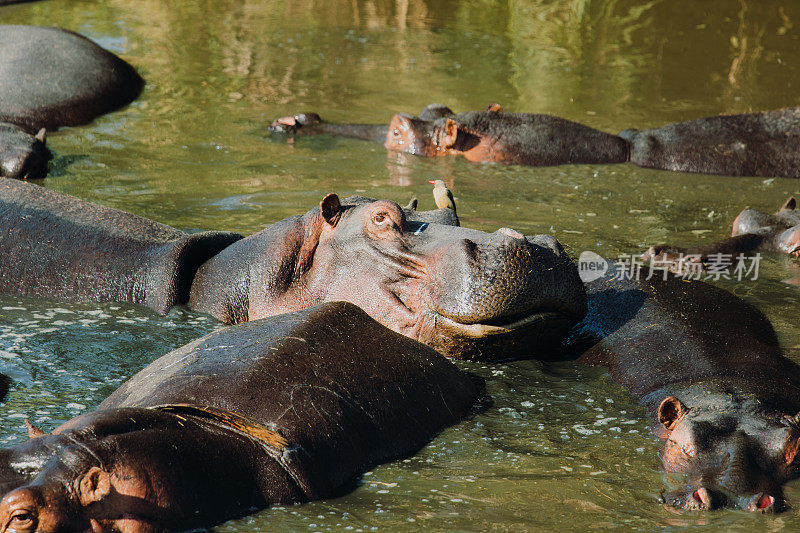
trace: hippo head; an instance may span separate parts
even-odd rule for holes
[[[773,410],[749,394],[738,394],[734,391],[715,391],[704,388],[682,398],[668,395],[659,405],[657,414],[661,427],[655,432],[666,441],[661,456],[666,471],[687,475],[688,483],[684,488],[664,495],[665,503],[684,509],[699,510],[730,508],[762,512],[779,512],[787,508],[781,485],[800,475],[800,417]]]
[[[391,120],[384,145],[389,150],[404,152],[416,155],[431,157],[449,155],[454,153],[453,149],[459,137],[459,129],[457,123],[446,115],[431,121],[413,117],[407,114],[397,114]],[[432,118],[444,110],[432,109],[429,114],[426,107],[422,115]]]
[[[182,530],[193,523],[193,518],[182,515],[181,491],[175,488],[190,474],[181,471],[180,454],[192,457],[191,439],[203,440],[189,430],[188,443],[180,442],[175,446],[180,448],[171,457],[163,452],[170,449],[162,439],[171,432],[179,434],[194,426],[191,422],[148,409],[113,409],[85,414],[71,420],[50,434],[41,434],[11,448],[0,450],[0,533],[83,531],[130,531],[143,532],[178,529]]]
[[[192,285],[190,305],[231,324],[294,311],[327,301],[349,301],[392,330],[425,343],[454,358],[501,359],[547,355],[586,310],[586,296],[576,268],[553,236],[526,237],[506,227],[491,234],[444,223],[457,220],[450,209],[433,211],[441,216],[405,210],[392,201],[353,197],[341,202],[336,194],[329,194],[306,216],[289,218],[234,244],[201,267]]]
[[[768,214],[752,209],[744,209],[733,222],[732,235],[735,236],[748,233],[764,235],[767,237],[762,248],[773,251],[780,251],[795,255],[800,255],[800,214],[796,209],[796,199],[790,196],[777,212],[773,214]]]
[[[32,135],[15,125],[8,123],[0,122],[0,177],[4,177],[16,179],[40,179],[46,176],[48,160],[52,157],[45,144],[45,129],[40,130],[36,135]]]

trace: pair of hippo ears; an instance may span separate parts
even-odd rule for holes
[[[449,118],[444,118],[436,122],[433,134],[433,141],[436,146],[441,149],[451,148],[455,145],[458,135],[458,124],[453,120]],[[503,113],[502,106],[496,103],[492,103],[486,108],[485,112],[490,113]]]

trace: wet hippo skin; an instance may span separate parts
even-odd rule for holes
[[[50,155],[45,146],[42,129],[52,130],[60,127],[85,124],[97,117],[126,105],[140,95],[144,82],[134,68],[121,59],[80,35],[58,28],[27,26],[0,25],[0,101],[0,177],[31,179],[44,177]]]
[[[291,504],[335,496],[352,487],[354,478],[377,464],[413,454],[442,429],[464,418],[482,391],[482,384],[426,346],[384,328],[351,303],[328,303],[295,313],[226,328],[191,343],[160,358],[129,380],[92,412],[66,422],[49,436],[32,427],[30,441],[0,451],[0,480],[4,495],[0,504],[0,531],[163,531],[207,527],[273,504]]]
[[[551,356],[569,326],[584,315],[585,295],[575,267],[557,241],[548,235],[528,237],[504,227],[492,234],[442,223],[455,217],[453,209],[434,209],[441,222],[432,222],[430,215],[405,209],[390,201],[355,197],[341,201],[333,193],[305,215],[288,218],[232,245],[200,267],[192,287],[189,305],[230,324],[295,310],[317,302],[342,300],[355,303],[392,330],[429,344],[447,356],[482,360],[542,356]]]
[[[589,311],[585,320],[576,327],[566,344],[580,356],[579,362],[608,367],[613,379],[625,386],[648,410],[655,434],[665,441],[661,457],[666,471],[686,474],[688,485],[665,493],[665,503],[684,509],[736,508],[754,511],[780,511],[786,508],[782,485],[800,475],[800,416],[800,367],[783,355],[772,325],[760,311],[730,293],[703,282],[674,278],[636,281],[615,279],[613,268],[605,277],[587,284]]]
[[[32,184],[15,180],[0,180],[0,294],[37,297],[58,301],[83,302],[125,302],[145,305],[163,314],[176,305],[188,301],[190,286],[197,268],[207,259],[242,236],[225,232],[206,232],[191,234],[127,213],[94,204]]]
[[[243,240],[239,234],[220,232],[186,233],[131,214],[103,207],[17,180],[0,181],[0,294],[32,296],[62,301],[119,301],[145,305],[163,314],[176,304],[186,303],[227,323],[237,323],[302,309],[321,302],[345,300],[357,304],[390,329],[429,344],[449,356],[476,359],[504,359],[552,355],[569,327],[582,318],[585,308],[585,294],[574,264],[552,236],[527,237],[505,227],[492,234],[460,227],[452,209],[417,212],[388,201],[354,197],[341,202],[334,193],[325,197],[319,206],[300,216],[286,218]]]
[[[461,155],[472,161],[541,166],[575,163],[622,163],[628,161],[643,167],[674,171],[743,176],[769,176],[800,177],[800,107],[755,113],[708,117],[641,131],[630,129],[622,131],[618,136],[596,130],[576,122],[544,114],[506,113],[495,103],[484,111],[455,113],[443,104],[431,104],[421,111],[419,117],[403,114],[395,115],[388,126],[364,124],[332,124],[324,122],[315,112],[277,118],[268,129],[275,134],[310,135],[329,134],[383,142],[387,149],[429,157],[452,155]]]

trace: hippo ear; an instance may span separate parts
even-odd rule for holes
[[[111,487],[110,474],[101,468],[94,466],[89,469],[78,481],[78,490],[80,502],[84,506],[100,501],[106,497],[111,492]]]
[[[35,136],[35,140],[36,139],[43,143],[46,141],[46,130],[45,128],[41,128],[37,133]]]
[[[438,147],[444,149],[452,147],[456,142],[458,131],[458,127],[455,121],[454,121],[449,118],[445,118],[443,122],[437,122],[433,137],[434,144]]]
[[[332,226],[336,225],[339,219],[341,212],[341,204],[338,195],[332,193],[327,195],[326,195],[320,203],[320,207],[323,219]]]
[[[418,202],[417,196],[413,196],[407,206],[406,205],[405,209],[415,211],[417,210]]]
[[[662,401],[658,409],[658,421],[668,430],[673,430],[678,421],[689,411],[680,400],[673,396],[669,396]]]
[[[28,438],[31,439],[37,438],[45,435],[44,431],[38,427],[34,425],[27,419],[25,419],[25,423],[27,430]]]
[[[502,106],[500,104],[496,103],[492,103],[486,108],[486,112],[501,113],[503,112]]]
[[[781,207],[779,211],[788,210],[795,210],[796,208],[796,200],[794,196],[790,196]]]

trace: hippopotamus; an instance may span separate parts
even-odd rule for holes
[[[630,162],[643,167],[675,171],[736,176],[763,176],[800,177],[800,106],[770,111],[708,117],[664,126],[643,131],[625,130],[619,134],[630,142]]]
[[[341,300],[357,304],[385,326],[430,345],[451,357],[476,359],[529,357],[550,354],[566,331],[585,314],[585,294],[577,270],[556,239],[546,235],[527,237],[507,227],[491,233],[460,227],[454,209],[419,212],[402,208],[392,201],[354,197],[343,200],[331,193],[307,214],[286,218],[247,238],[228,232],[186,233],[131,214],[99,206],[25,182],[2,179],[0,187],[0,293],[70,301],[119,301],[146,305],[163,314],[181,302],[231,324],[298,310],[318,303]]]
[[[45,177],[51,153],[46,149],[44,131],[88,123],[98,116],[119,108],[134,100],[141,92],[144,82],[132,66],[81,35],[58,28],[8,25],[0,25],[0,79],[5,80],[0,86],[0,177],[35,179]]]
[[[353,304],[340,302],[322,304],[289,314],[251,322],[212,333],[160,358],[130,379],[91,412],[68,421],[48,435],[31,426],[29,441],[0,451],[0,531],[163,531],[208,527],[274,504],[289,504],[333,497],[352,487],[354,478],[377,464],[407,456],[425,446],[440,430],[461,420],[483,393],[481,381],[463,372],[427,346],[386,329]]]
[[[394,115],[389,126],[362,124],[327,124],[315,112],[277,118],[270,127],[272,133],[305,134],[330,134],[383,142],[387,149],[425,156],[461,155],[472,161],[538,166],[583,163],[601,164],[630,162],[643,167],[674,171],[743,176],[773,176],[800,177],[800,107],[763,112],[709,117],[642,131],[628,129],[614,135],[596,130],[579,123],[544,114],[505,113],[497,103],[483,111],[455,113],[443,104],[430,104],[416,117],[406,114]]]
[[[612,265],[604,277],[586,284],[589,308],[586,318],[573,329],[565,343],[585,364],[607,366],[613,379],[626,387],[646,407],[656,435],[664,441],[661,457],[666,472],[685,474],[687,484],[662,496],[666,504],[686,509],[734,508],[755,511],[780,511],[787,508],[781,485],[800,476],[800,366],[783,356],[775,331],[767,318],[754,307],[729,292],[699,281],[689,281],[667,273],[647,280],[624,279]]]
[[[274,133],[333,134],[365,139],[382,141],[387,149],[425,156],[460,155],[471,161],[538,166],[557,165],[571,163],[620,163],[628,160],[628,143],[620,137],[599,131],[578,123],[550,115],[522,113],[506,113],[495,103],[483,112],[468,112],[456,114],[441,104],[431,104],[421,111],[419,119],[407,114],[396,114],[388,126],[355,124],[351,125],[325,124],[315,112],[276,119],[270,128]]]
[[[665,266],[674,272],[681,273],[695,265],[705,267],[710,260],[723,254],[735,259],[741,255],[751,255],[757,252],[774,252],[785,253],[795,256],[800,255],[800,214],[796,209],[796,199],[790,196],[776,213],[770,214],[749,208],[743,210],[735,219],[732,226],[732,237],[700,246],[683,248],[664,244],[650,247],[641,257],[644,261],[652,261],[654,265]]]
[[[0,277],[0,294],[31,296],[57,301],[80,302],[103,302],[116,301],[144,305],[163,315],[176,305],[187,302],[191,283],[199,265],[242,236],[236,233],[220,232],[204,232],[191,234],[121,211],[86,202],[31,183],[14,180],[0,180]]]

